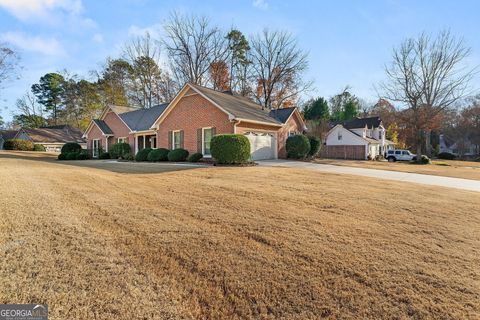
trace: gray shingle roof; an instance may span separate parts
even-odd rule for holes
[[[105,122],[105,121],[97,119],[92,120],[95,122],[95,123],[104,134],[113,134],[113,132],[108,126]]]
[[[74,142],[83,143],[86,141],[82,138],[82,134],[80,130],[66,126],[62,129],[45,127],[46,128],[28,128],[22,129],[30,138],[34,143],[59,143]]]
[[[125,122],[132,131],[136,131],[149,130],[156,120],[165,110],[169,103],[165,103],[163,104],[157,105],[147,109],[141,109],[133,111],[123,113],[119,114],[120,118]]]
[[[217,91],[194,84],[189,84],[235,117],[237,118],[262,122],[278,125],[282,124],[282,122],[269,115],[269,110],[263,110],[261,106],[255,103],[247,98]]]
[[[367,125],[368,128],[377,127],[381,124],[381,120],[380,117],[376,116],[375,117],[361,118],[356,118],[344,122],[340,122],[344,127],[348,129],[363,128]]]
[[[274,118],[282,123],[285,123],[294,111],[297,108],[293,107],[288,107],[290,108],[284,108],[272,110],[269,112],[269,116],[273,117]]]
[[[16,130],[0,130],[0,137],[4,137],[2,138],[5,140],[13,139],[16,135],[19,132]]]

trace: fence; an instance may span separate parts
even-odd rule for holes
[[[365,146],[363,145],[323,145],[320,154],[322,158],[341,159],[364,160],[366,159]]]

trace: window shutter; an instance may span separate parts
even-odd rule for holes
[[[184,132],[182,129],[180,132],[180,148],[184,148]]]
[[[171,150],[172,150],[172,131],[168,131],[168,149]]]
[[[198,153],[202,153],[202,142],[203,144],[202,137],[202,128],[198,128],[197,131],[197,151]]]
[[[212,132],[212,137],[216,135],[216,128],[214,127],[211,128]]]

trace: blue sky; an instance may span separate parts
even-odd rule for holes
[[[277,0],[211,1],[178,0],[174,1],[125,0],[112,1],[78,0],[0,0],[0,42],[8,41],[21,52],[21,79],[9,83],[1,92],[0,113],[6,120],[10,120],[16,99],[20,96],[45,73],[65,69],[88,78],[90,70],[97,69],[107,56],[115,57],[120,54],[122,45],[132,36],[140,34],[147,30],[155,36],[162,36],[162,25],[172,11],[210,16],[212,22],[225,29],[234,26],[248,35],[261,31],[264,27],[287,30],[297,37],[301,48],[309,52],[310,67],[306,77],[314,81],[315,86],[311,95],[329,97],[350,84],[354,93],[368,101],[374,101],[377,97],[373,86],[384,78],[384,65],[390,61],[392,48],[407,37],[415,36],[423,31],[434,33],[446,28],[450,29],[454,35],[463,37],[472,50],[472,54],[468,62],[470,66],[480,65],[480,21],[478,17],[480,1],[406,1],[395,0],[281,1]],[[480,89],[480,77],[476,76],[473,86]]]

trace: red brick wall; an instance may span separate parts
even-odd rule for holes
[[[93,125],[90,131],[88,132],[87,149],[93,149],[93,145],[92,141],[95,139],[99,139],[101,148],[105,148],[105,138],[102,133],[96,125]]]
[[[134,144],[135,139],[133,135],[129,133],[130,130],[117,115],[113,112],[108,112],[103,119],[112,131],[114,135],[108,138],[108,149],[115,143],[116,143],[118,138],[124,137],[128,137],[128,142],[131,147],[131,151],[134,152],[135,151]],[[96,125],[94,124],[90,130],[87,134],[87,148],[92,150],[92,139],[100,139],[100,145],[104,151],[108,151],[107,148],[105,137]]]
[[[129,133],[130,130],[117,115],[113,112],[108,112],[103,119],[113,132],[114,136],[109,139],[109,146],[110,146],[117,142],[117,139],[123,137],[128,137],[128,142],[130,145],[132,153],[135,151],[134,144],[135,139],[133,135]]]
[[[197,152],[197,129],[205,127],[216,127],[216,134],[233,133],[233,123],[228,119],[228,115],[216,107],[200,95],[193,95],[182,98],[166,117],[160,125],[157,135],[157,143],[159,148],[168,148],[168,131],[184,130],[184,148],[191,153]]]

